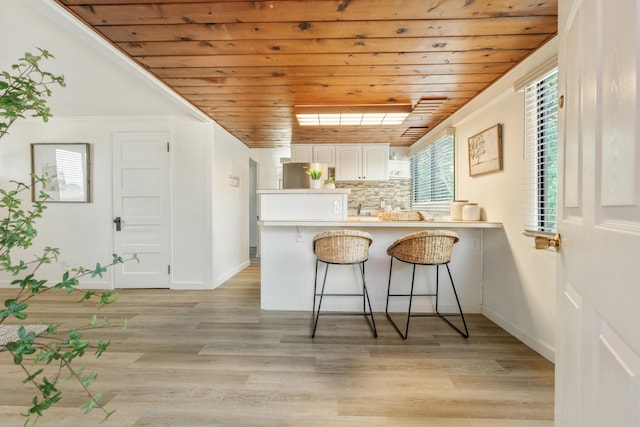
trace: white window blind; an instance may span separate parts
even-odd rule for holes
[[[412,178],[412,210],[448,211],[451,202],[454,198],[455,171],[454,166],[455,160],[454,153],[455,141],[453,129],[438,137],[432,142],[419,150],[411,156]]]
[[[558,109],[557,101],[558,97],[557,88],[558,80],[557,69],[553,69],[529,84],[525,88],[525,151],[526,171],[524,179],[525,187],[525,228],[533,230],[549,232],[556,232],[557,180]]]

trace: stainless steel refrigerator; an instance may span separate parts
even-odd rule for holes
[[[283,189],[303,189],[310,188],[311,180],[306,171],[310,169],[318,169],[322,170],[321,180],[323,181],[329,177],[329,169],[327,163],[283,163]]]

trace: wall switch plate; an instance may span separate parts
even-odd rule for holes
[[[299,226],[297,226],[296,229],[296,241],[297,243],[301,243],[304,242],[303,229],[303,227]]]
[[[481,249],[481,243],[480,238],[472,238],[471,241],[471,249],[474,251],[480,251]]]

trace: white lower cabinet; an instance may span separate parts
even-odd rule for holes
[[[335,179],[338,181],[357,181],[361,180],[372,181],[377,181],[388,180],[388,168],[389,144],[347,144],[345,145],[337,145],[335,148],[336,157],[335,170]]]

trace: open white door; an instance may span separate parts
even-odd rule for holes
[[[114,240],[115,252],[126,258],[136,253],[140,263],[133,261],[115,267],[115,288],[168,288],[170,283],[169,240],[169,157],[168,148],[169,134],[162,132],[118,132],[113,134],[113,180]]]
[[[559,92],[564,98],[564,107],[560,111],[561,128],[560,149],[560,189],[558,228],[563,240],[558,272],[558,318],[556,368],[556,426],[640,426],[640,205],[640,119],[639,77],[640,3],[636,0],[568,0],[559,2],[560,11]]]

